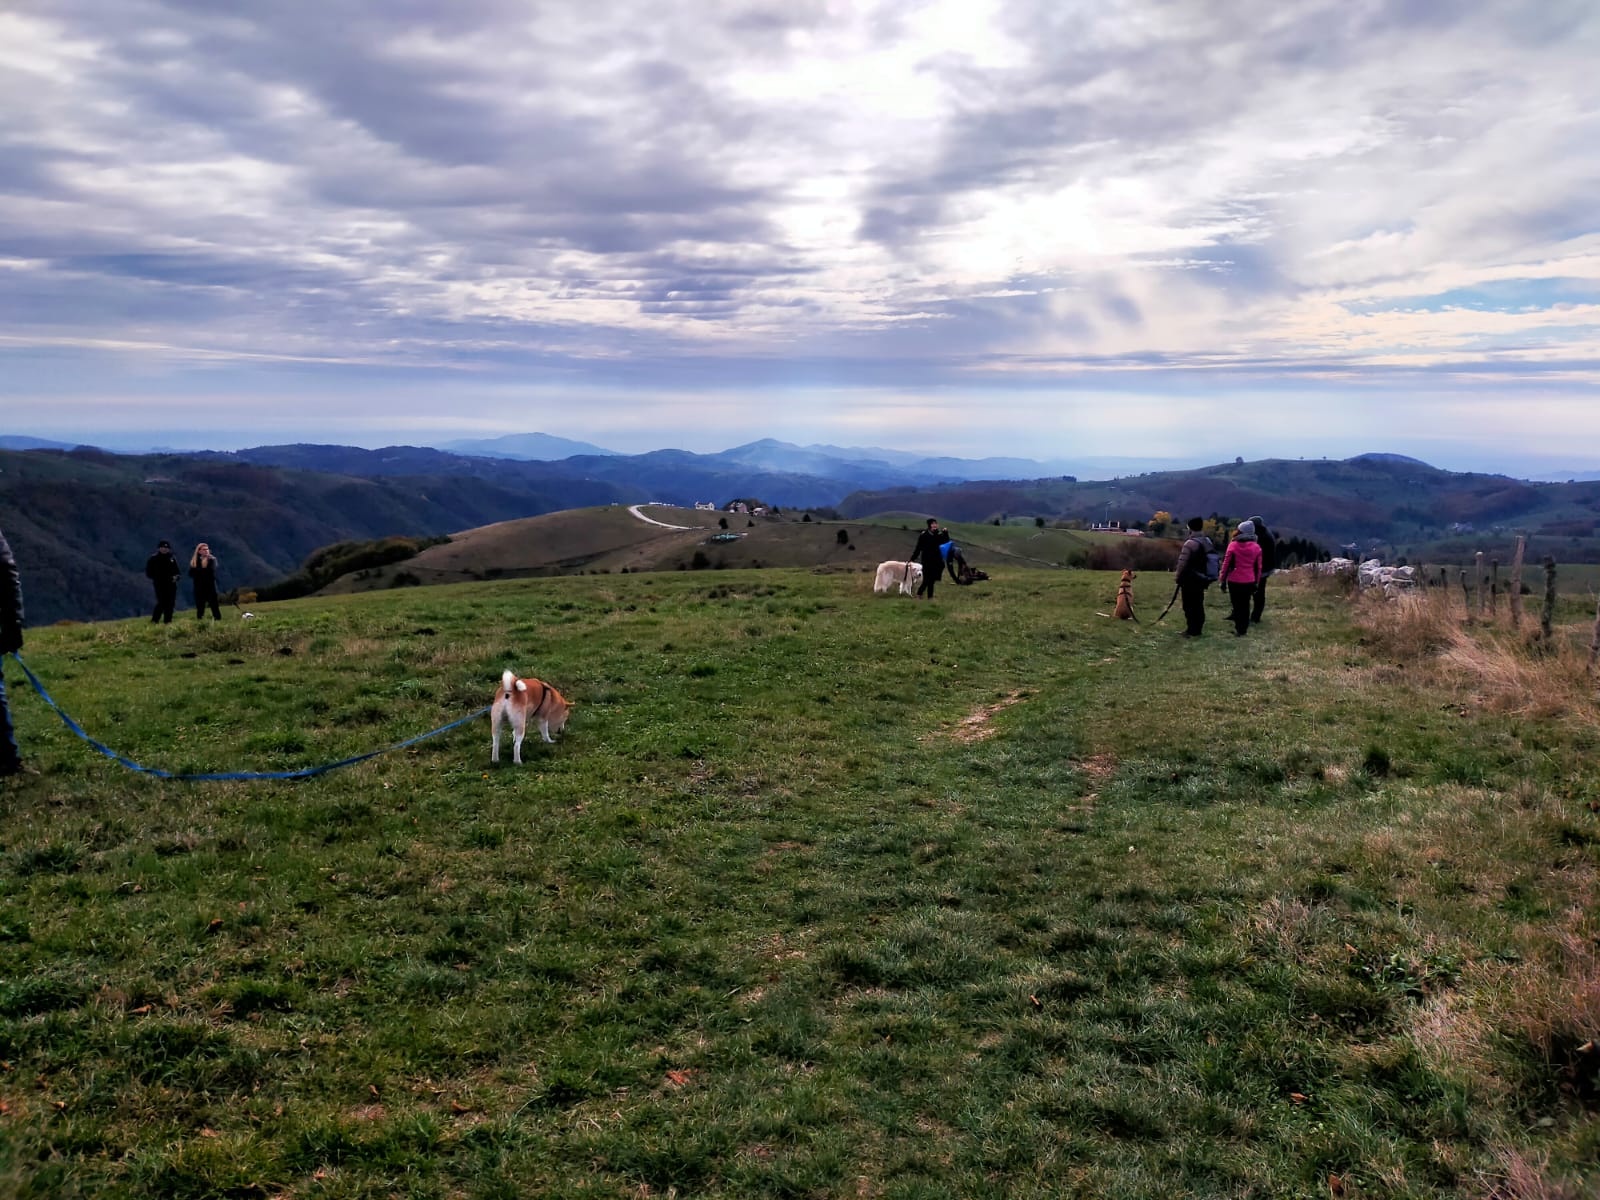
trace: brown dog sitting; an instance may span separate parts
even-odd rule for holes
[[[1133,586],[1134,572],[1130,569],[1124,569],[1118,586],[1114,614],[1117,619],[1130,619],[1138,621],[1133,609]]]

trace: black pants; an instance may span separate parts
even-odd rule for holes
[[[0,673],[0,776],[16,774],[21,766],[20,754],[15,739],[13,727],[7,705],[3,673]]]
[[[942,558],[936,565],[931,566],[927,563],[923,563],[923,575],[922,582],[917,591],[917,596],[921,597],[925,592],[929,599],[933,599],[935,586],[943,572],[944,566]]]
[[[1205,604],[1205,597],[1207,586],[1206,582],[1186,581],[1180,584],[1182,606],[1186,622],[1186,635],[1196,637],[1201,636],[1206,619]]]
[[[152,623],[170,623],[174,612],[177,596],[177,582],[165,584],[158,582],[154,584],[155,592],[155,603],[151,619]]]
[[[217,593],[214,589],[206,593],[196,589],[195,600],[197,612],[197,619],[203,620],[206,608],[208,604],[215,619],[220,621],[221,617]]]
[[[1250,622],[1250,611],[1251,599],[1256,587],[1255,583],[1236,583],[1230,581],[1227,585],[1231,603],[1231,617],[1237,636],[1243,636],[1248,633]]]
[[[1265,602],[1265,576],[1255,584],[1251,619],[1253,623],[1258,623],[1261,619]]]

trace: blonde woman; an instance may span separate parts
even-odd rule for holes
[[[188,573],[193,583],[194,596],[197,612],[197,619],[203,620],[208,603],[215,619],[221,621],[216,579],[217,561],[206,542],[202,542],[197,545],[192,557]]]

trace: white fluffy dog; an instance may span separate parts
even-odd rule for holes
[[[897,587],[902,595],[915,596],[923,581],[923,568],[920,562],[887,560],[877,566],[873,590],[878,595],[890,595]]]

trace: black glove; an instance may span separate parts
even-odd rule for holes
[[[7,626],[0,629],[0,655],[18,652],[22,648],[24,639],[21,626]]]

